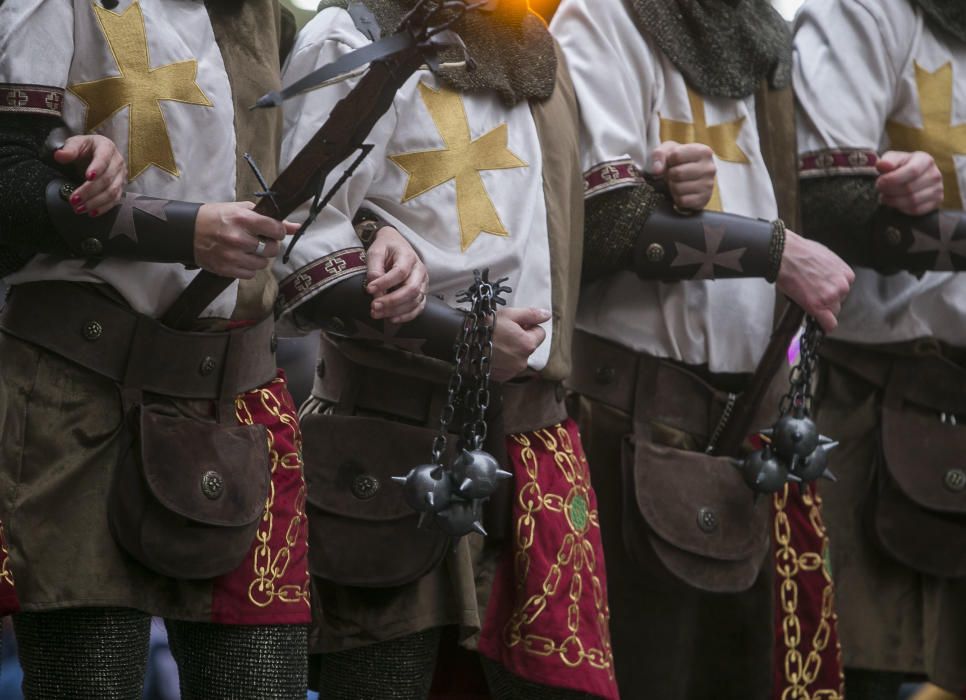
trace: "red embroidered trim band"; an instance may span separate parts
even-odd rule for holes
[[[11,113],[27,113],[47,115],[59,118],[63,113],[64,90],[59,88],[36,85],[12,84],[1,84],[0,89],[0,112]]]
[[[878,171],[874,168],[878,160],[878,155],[871,151],[855,149],[842,149],[838,150],[825,150],[806,153],[799,157],[800,178],[811,178],[832,175],[865,175],[878,176]]]
[[[280,308],[283,312],[296,305],[308,295],[330,286],[340,279],[366,270],[366,257],[364,249],[360,247],[340,250],[306,265],[282,281],[279,291],[280,297]]]
[[[612,189],[633,184],[641,184],[645,181],[643,175],[634,163],[629,160],[621,160],[598,165],[586,172],[584,176],[585,184],[585,198]]]

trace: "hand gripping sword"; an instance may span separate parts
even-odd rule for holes
[[[282,260],[287,259],[300,236],[373,148],[365,140],[377,122],[389,109],[397,92],[410,77],[425,64],[432,70],[439,68],[438,53],[440,48],[455,45],[465,48],[462,41],[450,28],[467,13],[486,3],[470,3],[463,0],[418,0],[393,34],[375,41],[306,76],[282,91],[269,93],[258,100],[254,108],[276,107],[290,97],[334,82],[368,63],[369,68],[353,89],[335,106],[327,120],[266,191],[261,192],[255,212],[281,221],[304,202],[312,198],[309,216],[289,243]],[[235,281],[202,269],[161,319],[172,328],[186,329],[214,299]],[[355,153],[359,154],[328,191],[323,191],[327,176]],[[472,60],[466,55],[466,69],[473,70]]]

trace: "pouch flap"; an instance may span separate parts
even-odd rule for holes
[[[887,469],[900,490],[917,505],[935,512],[966,516],[966,425],[952,425],[941,421],[938,412],[930,411],[911,404],[904,404],[901,409],[886,407],[882,408],[882,444]]]
[[[634,486],[636,501],[640,512],[654,532],[665,541],[686,552],[708,558],[725,561],[736,561],[757,558],[767,545],[769,529],[767,504],[756,508],[752,495],[729,459],[673,449],[642,440],[635,445]]]
[[[304,417],[302,421],[303,446],[308,502],[320,510],[351,519],[367,521],[392,521],[415,516],[414,512],[404,500],[402,486],[391,481],[391,477],[404,475],[412,468],[428,461],[436,432],[429,429],[368,417],[315,414]],[[454,439],[447,446],[447,459],[452,456]]]
[[[432,430],[405,425],[376,418],[314,414],[302,418],[303,445],[306,473],[309,522],[309,570],[312,575],[345,586],[380,588],[399,586],[416,580],[438,565],[445,555],[450,540],[438,529],[418,527],[419,515],[405,503],[402,486],[391,481],[391,476],[404,475],[411,468],[428,459],[435,434]]]
[[[907,566],[926,574],[942,578],[958,578],[966,576],[966,519],[924,509],[901,492],[895,481],[886,473],[878,481],[877,496],[873,524],[875,537],[887,553]]]
[[[894,407],[900,399],[917,405],[934,409],[936,413],[943,412],[966,416],[966,369],[938,356],[925,356],[912,359],[905,359],[895,364],[889,381],[885,398],[885,405]]]
[[[262,515],[269,492],[270,470],[266,427],[259,425],[226,426],[181,416],[163,414],[146,405],[140,412],[142,469],[148,487],[161,504],[173,512],[190,520],[208,525],[234,527],[252,523]]]

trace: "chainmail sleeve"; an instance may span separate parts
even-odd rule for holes
[[[585,208],[585,235],[582,277],[584,282],[592,281],[619,270],[631,268],[633,261],[633,251],[645,223],[650,215],[666,197],[654,189],[649,183],[642,184],[606,191],[587,198]]]
[[[57,170],[43,162],[42,155],[45,139],[57,123],[54,119],[31,115],[0,114],[0,276],[4,276],[16,270],[38,253],[69,255],[69,249],[57,232],[46,205],[45,192],[49,181],[62,176]]]
[[[827,176],[801,179],[801,190],[803,235],[824,244],[853,266],[875,267],[872,255],[873,247],[873,220],[879,206],[874,178],[863,176]]]

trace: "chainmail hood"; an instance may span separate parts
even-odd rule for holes
[[[597,0],[601,2],[622,1],[626,3],[639,29],[649,34],[689,83],[704,95],[741,99],[753,93],[766,78],[774,89],[783,88],[790,83],[792,55],[790,30],[788,25],[767,0]],[[950,5],[957,0],[946,0]],[[944,0],[930,0],[939,3]]]
[[[966,3],[962,0],[914,0],[914,4],[918,5],[923,11],[930,26],[937,30],[947,32],[960,41],[966,42]]]
[[[438,75],[445,85],[460,91],[494,90],[509,107],[524,100],[549,98],[555,86],[557,63],[553,39],[543,21],[518,0],[503,1],[493,12],[478,11],[467,14],[452,28],[461,36],[478,67],[471,72],[461,68],[444,68]],[[414,0],[363,0],[376,18],[384,35],[395,31],[406,13],[414,4]],[[444,62],[460,62],[464,56],[459,49],[448,49],[440,56]],[[319,9],[332,5],[347,7],[347,0],[324,0]]]

